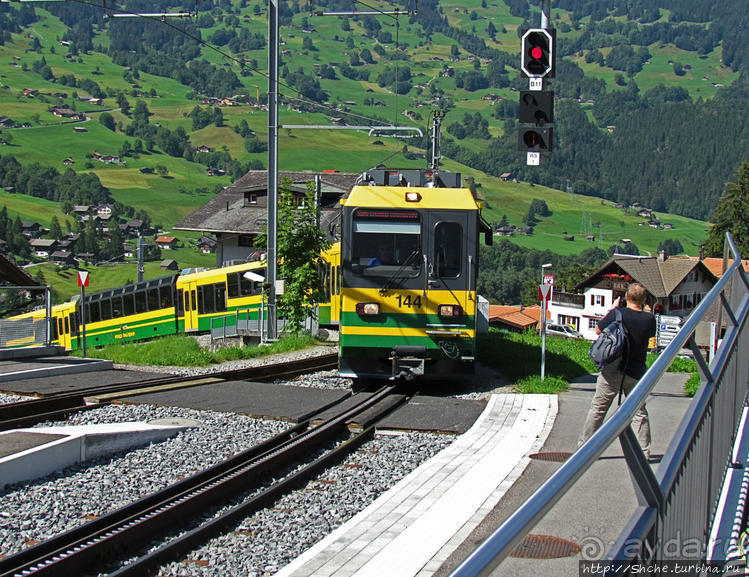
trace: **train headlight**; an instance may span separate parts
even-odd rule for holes
[[[380,312],[378,303],[356,303],[356,313],[360,315],[376,315]]]
[[[422,197],[421,197],[420,193],[411,191],[413,192],[406,192],[405,195],[405,201],[408,202],[418,202],[420,201]]]
[[[450,305],[440,305],[438,308],[438,313],[440,317],[450,318],[454,318],[462,316],[463,312],[461,305],[448,304]]]

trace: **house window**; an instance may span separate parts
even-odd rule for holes
[[[598,319],[593,318],[589,318],[591,319],[588,319],[588,329],[593,330],[597,328]]]
[[[558,315],[558,323],[564,325],[570,326],[576,330],[578,330],[579,326],[579,317],[575,317],[566,315]]]
[[[605,295],[595,295],[595,305],[600,306],[605,306]]]
[[[257,204],[257,194],[251,194],[249,197],[249,203],[252,204]]]
[[[238,235],[237,241],[237,245],[241,247],[253,247],[253,243],[254,237],[251,235]]]
[[[698,280],[698,275],[697,270],[693,270],[691,271],[690,271],[686,278],[686,281],[689,281],[694,282]]]

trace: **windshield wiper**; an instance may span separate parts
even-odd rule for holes
[[[399,278],[404,278],[400,275],[404,270],[421,252],[418,248],[417,250],[412,251],[409,255],[396,271],[389,277],[383,286],[379,290],[380,294],[385,294],[388,290],[394,281]]]

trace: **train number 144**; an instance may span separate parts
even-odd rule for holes
[[[399,308],[402,307],[412,307],[416,308],[421,307],[421,296],[414,296],[413,299],[411,295],[402,296],[404,295],[399,295],[395,298],[397,298]]]

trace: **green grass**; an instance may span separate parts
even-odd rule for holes
[[[698,371],[697,365],[695,360],[691,358],[686,358],[676,357],[666,371],[674,373],[688,373],[690,375],[684,386],[685,393],[690,397],[693,397],[700,385],[700,375]],[[646,360],[646,364],[648,368],[653,364],[658,357],[656,353],[648,353]]]
[[[183,335],[174,335],[141,343],[119,344],[111,345],[86,351],[89,357],[108,359],[120,364],[168,366],[203,367],[227,361],[255,358],[307,348],[319,343],[311,336],[287,336],[268,346],[228,347],[215,352],[211,352],[200,348],[195,338]],[[76,351],[76,355],[81,355],[82,351]]]
[[[514,383],[515,391],[522,393],[541,393],[554,394],[566,390],[570,382],[575,378],[598,371],[587,355],[591,343],[587,341],[550,337],[546,338],[545,381],[540,380],[541,346],[541,338],[535,331],[516,333],[497,330],[492,328],[488,334],[479,335],[477,357],[481,362],[498,370]],[[675,358],[668,369],[668,372],[691,374],[684,387],[687,395],[693,396],[700,384],[696,361],[688,358]],[[658,354],[648,353],[646,365],[650,367],[657,358]]]
[[[479,336],[477,356],[480,361],[498,370],[514,383],[517,391],[525,393],[553,393],[566,390],[568,383],[576,378],[596,371],[595,367],[586,354],[591,344],[586,341],[547,337],[546,342],[545,372],[546,376],[544,381],[540,381],[541,351],[541,338],[536,332],[514,333],[490,329],[490,333]]]

